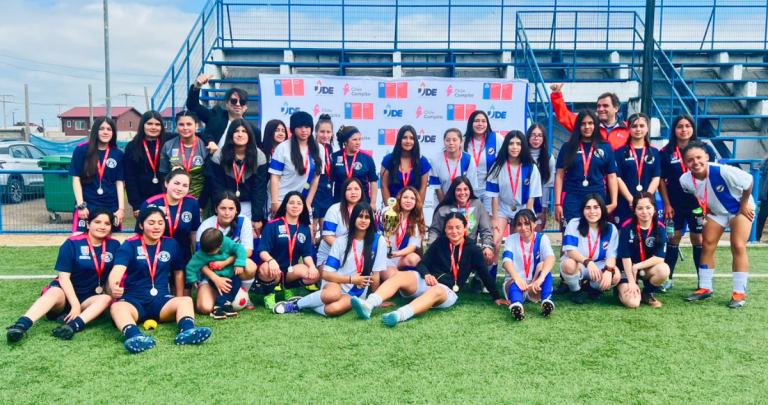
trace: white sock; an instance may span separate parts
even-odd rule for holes
[[[701,267],[699,270],[699,288],[714,291],[713,284],[713,277],[715,272],[714,268],[710,269],[706,267]]]
[[[749,272],[733,272],[733,292],[736,293],[745,294],[747,288]]]
[[[561,272],[561,277],[565,282],[568,286],[571,291],[579,291],[580,287],[579,282],[581,277],[580,274],[569,275],[563,272]]]
[[[398,320],[399,322],[403,322],[409,319],[414,316],[414,312],[413,308],[409,305],[406,305],[406,306],[399,308],[396,312],[398,316]]]
[[[314,309],[321,306],[325,306],[321,299],[321,291],[317,291],[307,296],[301,298],[297,303],[298,308],[301,309],[310,308]]]
[[[317,313],[327,317],[327,315],[325,312],[325,306],[323,303],[323,305],[315,307],[310,308]]]
[[[594,289],[599,291],[600,289],[601,291],[600,282],[598,281],[590,281],[590,286]]]
[[[255,278],[253,278],[249,280],[242,280],[242,286],[245,290],[246,291],[250,291],[251,286],[252,286],[255,281]]]
[[[383,303],[383,299],[377,294],[375,293],[371,293],[366,300],[368,303],[372,304],[375,309]]]

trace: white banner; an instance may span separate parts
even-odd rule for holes
[[[270,119],[281,119],[288,127],[290,114],[299,110],[310,112],[316,121],[321,114],[329,114],[334,122],[334,131],[341,125],[355,125],[362,134],[362,149],[373,157],[379,169],[382,158],[392,151],[399,128],[409,124],[416,129],[422,155],[430,159],[442,149],[442,136],[448,128],[458,128],[463,134],[466,130],[468,117],[474,110],[483,110],[488,114],[492,128],[503,135],[512,130],[526,131],[527,122],[527,104],[528,84],[525,80],[509,79],[410,77],[402,78],[304,75],[274,75],[260,74],[260,115],[262,130]],[[435,201],[433,192],[425,203],[425,218],[430,222]],[[334,136],[334,150],[339,149]]]

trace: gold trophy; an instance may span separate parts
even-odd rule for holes
[[[383,215],[382,223],[382,227],[384,231],[387,244],[387,257],[390,258],[392,257],[392,252],[391,235],[397,228],[399,224],[399,217],[394,208],[396,204],[396,200],[394,197],[390,197],[387,201],[389,208]]]

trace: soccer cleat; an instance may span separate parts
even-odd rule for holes
[[[211,313],[210,312],[210,316],[214,319],[219,320],[223,320],[227,319],[227,315],[222,307],[215,307]]]
[[[295,295],[291,289],[286,288],[284,291],[284,301],[288,301],[295,296]]]
[[[511,314],[516,321],[524,321],[525,319],[524,308],[522,304],[518,303],[512,303],[509,308]]]
[[[209,339],[212,334],[212,329],[207,327],[196,327],[185,331],[178,334],[175,339],[175,344],[180,345],[200,344],[204,342]]]
[[[319,289],[317,285],[316,284],[312,284],[310,285],[305,287],[306,289],[307,290],[313,292],[319,291]]]
[[[15,324],[15,325],[11,326],[7,328],[7,341],[10,343],[14,343],[18,342],[24,338],[27,334],[26,330],[20,326]]]
[[[571,301],[576,304],[581,305],[585,303],[585,299],[584,294],[582,290],[577,290],[579,291],[573,291],[571,295]]]
[[[238,312],[234,309],[231,303],[226,303],[222,308],[227,317],[234,317],[238,316]]]
[[[700,301],[708,299],[712,297],[713,296],[713,292],[712,290],[700,288],[695,293],[690,295],[685,298],[685,300],[691,302],[696,301]]]
[[[66,318],[68,314],[62,314],[57,317],[56,322],[60,325],[66,324]]]
[[[382,322],[388,326],[391,327],[395,327],[399,322],[399,317],[397,313],[398,312],[389,312],[391,313],[384,314],[382,317]]]
[[[351,305],[353,309],[360,319],[369,320],[373,309],[373,305],[365,300],[363,300],[358,297],[351,297]]]
[[[733,292],[732,298],[728,305],[728,308],[735,309],[744,307],[746,303],[746,295],[741,293],[737,293]]]
[[[283,301],[276,303],[272,311],[274,314],[278,315],[290,313],[294,314],[300,312],[295,303],[291,301]]]
[[[643,292],[641,296],[641,298],[642,302],[647,304],[652,307],[657,308],[661,307],[662,303],[655,298],[652,292],[651,293],[647,293]]]
[[[254,310],[255,308],[255,306],[253,302],[249,298],[245,306],[245,309],[248,310]]]
[[[264,304],[266,308],[266,309],[271,310],[275,307],[276,301],[276,295],[273,291],[273,293],[267,294],[264,298]]]
[[[71,340],[75,333],[74,329],[68,324],[63,324],[56,328],[52,331],[53,335],[58,338],[64,340]]]
[[[552,301],[548,299],[544,299],[541,305],[542,312],[542,316],[547,317],[551,316],[551,315],[554,310],[554,306],[555,308],[553,301]]]
[[[137,335],[133,337],[128,339],[124,343],[124,347],[131,353],[140,353],[147,350],[154,348],[156,344],[156,342],[154,338],[143,335]]]
[[[566,283],[561,280],[560,284],[553,290],[554,295],[555,294],[560,294],[560,295],[568,293],[570,290]]]
[[[673,288],[674,284],[674,280],[672,279],[667,279],[667,281],[663,283],[660,287],[660,291],[663,293],[665,293],[669,291]]]

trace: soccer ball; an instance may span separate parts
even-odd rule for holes
[[[249,296],[248,291],[241,287],[237,293],[232,303],[233,308],[237,311],[242,311],[246,306],[249,300]]]

